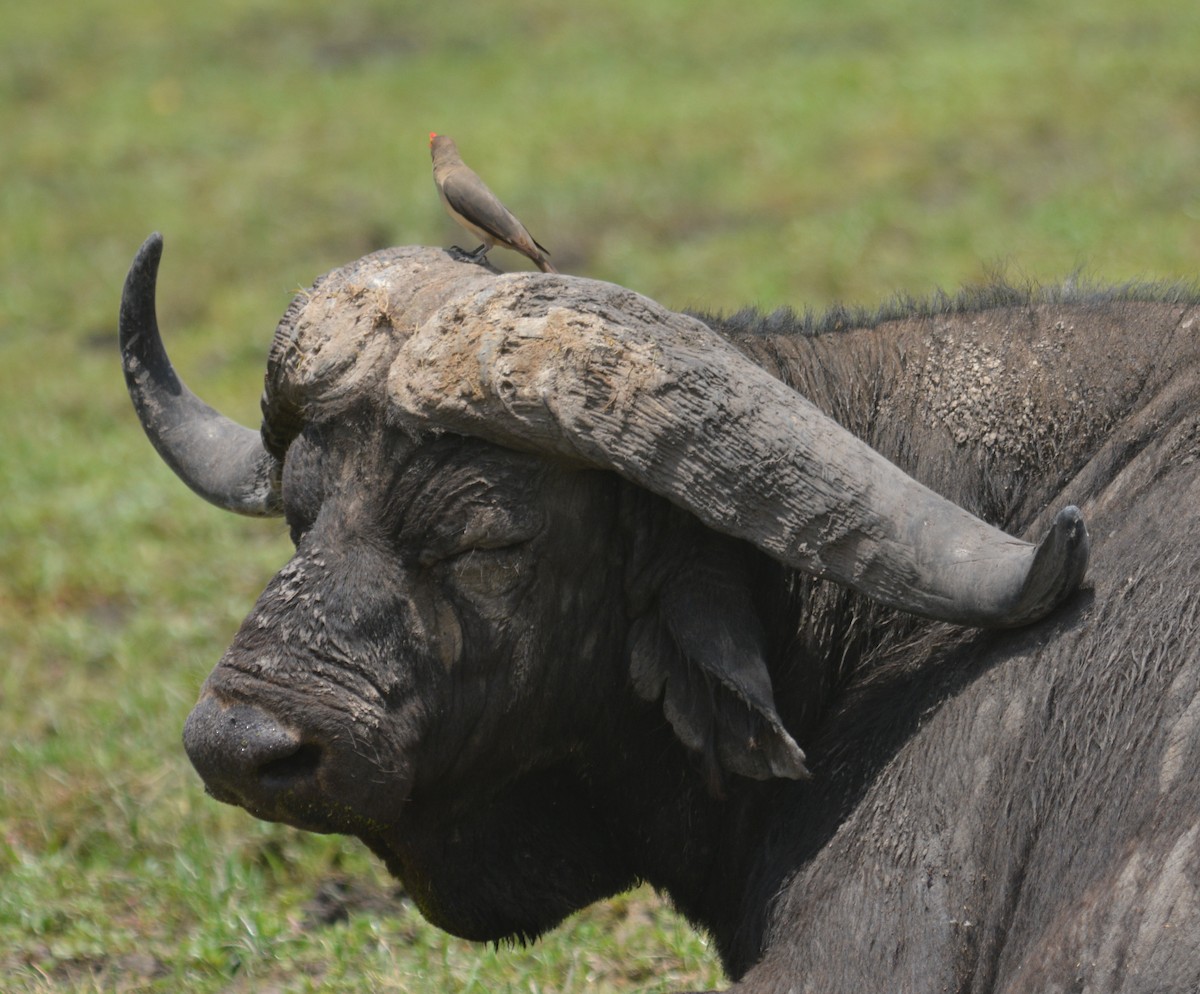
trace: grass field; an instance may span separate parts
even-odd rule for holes
[[[32,4],[0,0],[0,633],[0,989],[6,992],[663,991],[724,983],[707,943],[644,890],[587,910],[531,949],[471,947],[425,925],[359,844],[265,824],[206,798],[180,747],[180,729],[202,680],[288,549],[283,525],[240,520],[199,503],[158,460],[139,430],[123,388],[115,346],[116,299],[132,253],[152,229],[166,235],[159,313],[174,358],[196,392],[244,423],[255,424],[265,347],[291,294],[323,271],[385,244],[462,242],[433,194],[426,141],[429,130],[446,131],[568,272],[620,282],[676,308],[822,307],[836,300],[864,304],[978,280],[996,268],[1049,281],[1080,270],[1101,281],[1200,276],[1200,7],[1190,0],[1016,0],[1012,3],[605,0],[582,7],[543,0],[284,4],[275,0],[177,5],[135,0]],[[496,250],[499,266],[527,268],[524,259]]]

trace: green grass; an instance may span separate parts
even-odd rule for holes
[[[114,329],[119,286],[134,250],[152,229],[166,236],[159,311],[173,356],[196,391],[244,423],[255,424],[265,346],[291,293],[321,272],[384,244],[447,244],[460,236],[440,210],[429,175],[427,131],[446,131],[568,271],[626,284],[679,309],[865,304],[976,280],[994,268],[1051,280],[1081,269],[1097,279],[1186,278],[1200,275],[1200,108],[1196,86],[1200,7],[1183,0],[982,3],[611,0],[580,6],[553,2],[347,3],[80,1],[66,5],[0,0],[0,668],[0,989],[6,991],[632,991],[720,985],[712,951],[653,895],[642,891],[590,909],[529,950],[468,946],[424,925],[358,844],[265,825],[205,797],[180,748],[179,731],[199,685],[287,550],[281,525],[236,519],[203,505],[170,476],[139,432],[120,379]],[[304,908],[329,881],[347,881],[364,900],[345,922],[319,925]],[[525,268],[525,261],[497,250],[499,265]]]

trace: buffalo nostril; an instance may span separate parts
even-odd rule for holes
[[[314,777],[321,762],[321,748],[314,743],[301,743],[291,753],[269,761],[260,766],[258,772],[260,781],[267,787],[283,787],[298,780]]]
[[[255,816],[321,832],[345,830],[365,819],[374,827],[397,820],[408,798],[409,782],[390,768],[385,771],[378,760],[367,758],[348,733],[328,735],[328,729],[305,729],[285,724],[259,705],[223,701],[215,691],[206,692],[186,719],[183,736],[186,752],[210,795],[218,800],[243,807]]]
[[[297,732],[284,726],[264,711],[254,706],[238,703],[226,705],[207,695],[194,707],[185,724],[183,739],[189,758],[212,794],[219,799],[239,803],[254,798],[266,785],[263,778],[268,772],[278,788],[278,777],[304,769],[312,770],[319,756],[319,748],[302,744]]]

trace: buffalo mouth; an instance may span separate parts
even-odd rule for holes
[[[374,838],[397,818],[407,792],[404,779],[364,759],[363,751],[336,741],[327,741],[284,723],[256,704],[226,701],[210,693],[203,696],[186,719],[183,736],[184,748],[212,798],[241,807],[259,819],[285,823],[304,830],[320,833],[336,832]]]

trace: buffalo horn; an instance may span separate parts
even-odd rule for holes
[[[505,293],[493,288],[461,298],[431,316],[400,346],[387,386],[400,413],[426,424],[611,470],[691,511],[709,526],[748,541],[786,564],[841,583],[901,610],[956,623],[996,628],[1026,624],[1048,613],[1081,583],[1088,559],[1088,534],[1077,508],[1062,509],[1039,546],[1001,532],[918,483],[700,323],[622,288],[586,280],[531,276]]]
[[[156,318],[156,282],[163,238],[156,232],[145,241],[133,261],[124,286],[120,311],[120,345],[126,384],[143,429],[161,457],[194,492],[218,507],[250,516],[271,516],[281,514],[278,479],[278,461],[265,450],[259,433],[226,418],[195,396],[178,378],[163,347]]]

